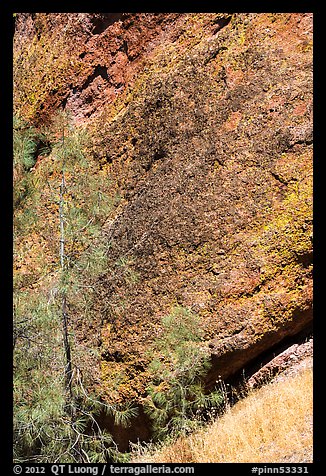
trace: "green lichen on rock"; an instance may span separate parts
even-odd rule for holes
[[[112,123],[108,122],[103,136],[110,144],[111,170],[116,173],[126,203],[122,215],[113,227],[112,256],[133,250],[135,268],[140,280],[132,289],[123,287],[128,297],[126,307],[116,324],[114,315],[110,316],[115,333],[105,347],[110,347],[113,353],[116,346],[127,355],[131,341],[124,336],[124,322],[138,322],[137,344],[132,344],[134,353],[142,357],[145,346],[159,328],[159,317],[170,310],[172,303],[189,306],[200,315],[207,339],[218,338],[221,343],[239,332],[242,339],[234,337],[234,348],[259,349],[269,345],[266,336],[273,335],[273,344],[301,325],[288,324],[295,319],[305,325],[306,319],[299,316],[311,307],[310,283],[311,259],[311,148],[309,136],[309,110],[302,116],[291,115],[297,101],[288,82],[295,66],[291,52],[289,64],[273,42],[276,36],[269,36],[269,42],[261,43],[260,16],[240,17],[213,38],[202,37],[192,49],[167,48],[163,62],[161,54],[151,58],[150,66],[134,85],[133,94],[124,113]],[[304,64],[297,75],[301,78],[308,104],[311,97],[309,68],[306,76],[301,72],[310,65],[311,57],[302,51]],[[103,296],[114,301],[118,285],[108,278]],[[278,28],[284,19],[280,15],[272,24]],[[274,307],[266,304],[268,296],[273,296]],[[274,111],[273,101],[285,105]],[[300,40],[293,34],[294,44]]]
[[[108,272],[102,274],[97,286],[99,315],[102,322],[101,355],[102,381],[98,388],[105,398],[121,401],[145,396],[148,379],[146,349],[161,330],[161,317],[168,314],[174,305],[187,306],[199,315],[206,340],[210,341],[214,364],[209,378],[212,382],[217,374],[227,376],[239,370],[249,361],[287,336],[300,331],[311,321],[312,207],[312,20],[309,14],[179,14],[168,16],[139,15],[148,42],[136,52],[137,41],[129,36],[126,30],[134,28],[132,14],[127,14],[118,23],[89,41],[90,49],[97,59],[85,61],[89,54],[80,46],[88,34],[83,23],[79,24],[78,45],[71,51],[61,43],[72,41],[67,32],[60,38],[57,31],[52,38],[46,26],[38,32],[41,38],[32,40],[29,54],[24,48],[17,56],[17,79],[16,104],[26,117],[36,117],[49,98],[53,106],[68,97],[68,104],[87,124],[91,138],[88,153],[110,177],[112,193],[120,196],[119,205],[104,227],[109,247]],[[105,93],[85,86],[85,102],[81,101],[82,87],[98,62],[106,67],[109,78],[120,76],[114,85],[98,80]],[[62,46],[62,56],[44,68],[46,81],[42,82],[41,67],[32,62],[33,55],[45,64]],[[115,39],[121,41],[114,52],[118,67],[104,52]],[[89,96],[99,107],[85,108]],[[117,36],[118,30],[130,47],[132,54]]]

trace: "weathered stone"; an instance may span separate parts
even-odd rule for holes
[[[313,353],[313,340],[312,339],[302,344],[294,344],[275,357],[247,380],[247,387],[250,389],[256,388],[269,381],[278,374],[308,357],[312,357]]]
[[[91,14],[17,14],[15,37],[15,111],[36,123],[45,121],[60,104],[70,110],[77,121],[87,124],[93,142],[88,151],[110,172],[113,190],[122,198],[116,217],[109,217],[104,229],[110,248],[108,271],[98,282],[98,315],[104,324],[101,330],[101,394],[109,400],[137,399],[146,395],[148,347],[161,330],[161,319],[176,304],[187,306],[199,314],[212,355],[212,367],[206,382],[212,387],[218,375],[228,378],[287,337],[296,335],[312,321],[312,14],[277,14]],[[116,374],[123,376],[116,385]],[[127,264],[121,267],[121,257]]]

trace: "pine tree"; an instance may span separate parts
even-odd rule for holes
[[[73,337],[72,325],[78,315],[91,320],[94,316],[93,284],[98,275],[106,269],[107,263],[105,242],[101,238],[101,227],[116,199],[110,191],[107,176],[92,179],[91,170],[97,166],[84,154],[89,140],[87,133],[83,128],[75,128],[70,117],[65,112],[59,112],[50,126],[42,131],[43,139],[51,144],[51,153],[48,160],[32,173],[29,161],[26,170],[21,166],[28,154],[34,154],[34,145],[16,147],[17,165],[20,175],[28,174],[28,180],[32,182],[37,178],[36,191],[42,184],[42,190],[33,205],[39,216],[43,216],[44,210],[56,210],[51,220],[40,220],[35,230],[51,238],[51,251],[55,264],[49,276],[41,276],[42,284],[37,293],[25,286],[27,282],[17,279],[15,283],[14,344],[14,445],[15,461],[56,462],[104,462],[108,460],[118,460],[121,456],[110,434],[100,428],[97,418],[98,413],[105,413],[113,417],[116,424],[127,425],[136,414],[136,410],[131,404],[123,408],[106,404],[87,392],[79,367],[86,349],[79,350],[78,343]],[[21,199],[15,219],[17,255],[20,251],[19,240],[22,235],[25,222],[24,212],[35,192]],[[28,130],[28,137],[34,137],[32,132],[24,126],[24,135]],[[17,217],[21,217],[22,227],[17,226]]]
[[[222,402],[222,395],[217,390],[205,395],[202,381],[210,366],[209,353],[202,343],[203,331],[201,330],[198,316],[188,309],[178,306],[173,309],[172,313],[162,319],[163,329],[161,336],[156,339],[153,345],[152,351],[155,356],[152,360],[149,369],[152,376],[152,383],[148,388],[148,397],[144,400],[145,410],[152,420],[155,436],[161,438],[187,433],[197,427],[200,422],[206,415],[209,408],[219,406]]]

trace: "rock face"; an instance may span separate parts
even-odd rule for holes
[[[15,104],[17,112],[36,123],[43,121],[60,105],[70,110],[78,122],[86,123],[94,141],[89,150],[110,173],[113,187],[120,195],[121,201],[117,214],[106,223],[105,231],[110,248],[107,273],[101,277],[98,287],[101,322],[101,393],[109,400],[136,399],[145,393],[147,382],[148,345],[161,330],[161,319],[176,304],[189,307],[200,316],[214,363],[206,382],[212,386],[218,377],[227,378],[286,337],[295,335],[310,325],[312,315],[312,14],[19,14],[16,20],[15,45]]]
[[[88,14],[26,14],[17,14],[15,22],[14,51],[15,106],[17,111],[27,119],[40,123],[47,119],[59,106],[69,109],[77,120],[82,121],[100,112],[106,102],[112,103],[127,86],[132,84],[133,79],[142,65],[143,55],[147,56],[155,46],[160,36],[171,22],[177,21],[179,14],[130,14],[126,13]]]
[[[313,354],[313,340],[311,339],[301,344],[294,344],[278,355],[260,369],[248,379],[247,385],[249,389],[257,388],[265,382],[270,380],[282,372],[287,371],[288,374],[297,368],[302,368],[305,364],[309,365]],[[275,378],[281,379],[281,376]]]

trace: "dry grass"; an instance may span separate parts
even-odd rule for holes
[[[226,462],[244,462],[259,463],[282,462],[295,462],[299,463],[312,461],[312,370],[308,369],[281,381],[269,384],[255,391],[232,407],[217,421],[186,438],[180,438],[173,444],[161,447],[154,452],[144,452],[136,458],[138,462],[179,463],[188,463],[205,462],[209,463]]]

